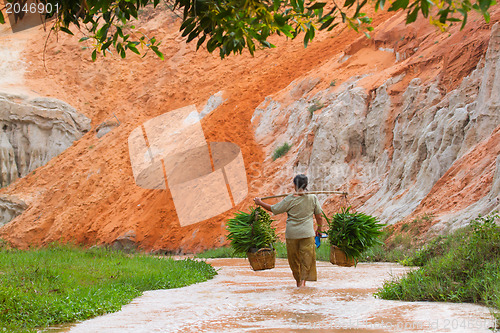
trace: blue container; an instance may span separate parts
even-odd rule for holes
[[[315,240],[316,248],[319,248],[321,244],[321,238],[327,238],[327,234],[323,233],[320,233],[320,235],[315,237]]]

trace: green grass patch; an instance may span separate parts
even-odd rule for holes
[[[86,250],[66,245],[54,245],[49,247],[24,251],[0,248],[0,325],[7,331],[34,331],[54,325],[82,320],[118,310],[124,305],[147,290],[174,288],[208,280],[217,274],[214,268],[206,263],[187,259],[178,261],[138,254],[129,255],[105,249]]]
[[[230,247],[220,247],[218,248],[210,249],[195,255],[195,258],[245,258],[247,254],[241,253],[237,253]]]
[[[418,245],[412,242],[413,238],[412,236],[406,233],[394,233],[392,227],[386,227],[379,238],[382,243],[380,244],[376,244],[364,252],[363,253],[360,258],[360,262],[394,262],[403,263],[408,258],[414,255],[417,250]]]
[[[311,118],[313,116],[315,111],[322,109],[324,106],[325,105],[321,102],[317,100],[314,100],[312,105],[310,106],[309,106],[308,110],[310,114]]]
[[[376,244],[362,254],[360,261],[369,262],[397,262],[409,266],[415,266],[416,264],[410,261],[422,247],[424,241],[418,237],[422,229],[431,224],[434,217],[432,214],[423,214],[412,221],[402,224],[398,231],[392,226],[387,226],[379,237],[381,244]]]
[[[273,154],[273,160],[275,160],[283,156],[290,150],[291,146],[286,141],[284,144],[277,148]]]
[[[500,226],[496,223],[500,222],[500,215],[491,215],[484,217],[480,217],[472,221],[470,225],[449,235],[436,238],[402,262],[408,265],[421,265],[419,269],[411,272],[401,278],[386,282],[376,295],[384,299],[412,301],[431,301],[470,302],[483,304],[491,307],[496,319],[500,320],[500,247]]]

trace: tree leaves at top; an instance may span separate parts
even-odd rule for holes
[[[219,51],[219,56],[223,58],[231,54],[240,54],[246,49],[253,55],[258,48],[271,48],[276,47],[267,40],[272,34],[282,35],[292,39],[303,33],[305,47],[314,38],[317,30],[330,30],[341,23],[359,32],[363,32],[369,37],[372,21],[362,10],[368,4],[367,0],[347,0],[340,5],[333,0],[327,2],[298,0],[166,0],[163,4],[172,11],[180,13],[182,20],[180,30],[188,42],[195,41],[197,49],[204,45],[209,52]],[[98,53],[105,55],[113,50],[123,58],[129,50],[140,55],[142,50],[150,50],[163,59],[159,46],[161,42],[147,36],[130,24],[133,19],[137,19],[139,11],[149,4],[156,8],[161,0],[83,0],[79,1],[59,0],[39,0],[43,3],[51,3],[55,11],[57,3],[59,11],[46,14],[47,18],[55,17],[54,30],[72,34],[74,28],[88,31],[87,40],[91,40],[94,49],[91,58],[96,59]],[[487,23],[490,19],[489,10],[492,5],[496,4],[495,0],[477,0],[473,3],[469,0],[394,0],[389,3],[388,11],[404,10],[406,14],[406,23],[414,22],[419,14],[429,19],[430,23],[444,30],[456,22],[461,22],[462,29],[466,24],[469,12],[473,10],[482,14]],[[377,0],[370,3],[376,10],[386,8],[386,0]],[[3,15],[0,11],[0,24],[5,22]]]

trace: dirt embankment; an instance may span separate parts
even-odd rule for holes
[[[192,44],[187,45],[177,32],[178,24],[167,12],[150,16],[143,26],[144,31],[162,40],[163,62],[150,53],[143,59],[131,53],[125,61],[113,55],[91,62],[89,49],[76,38],[60,34],[57,41],[51,36],[44,54],[47,33],[40,29],[31,30],[26,39],[26,47],[22,55],[25,63],[24,86],[40,95],[53,97],[66,101],[91,119],[93,129],[116,116],[122,124],[100,139],[91,131],[60,155],[44,166],[0,191],[23,199],[29,206],[25,212],[0,230],[0,237],[19,247],[61,240],[89,244],[110,242],[131,229],[137,234],[136,241],[146,250],[162,249],[171,251],[188,252],[219,246],[225,243],[224,221],[237,210],[246,209],[252,198],[263,190],[266,176],[261,174],[261,164],[267,156],[255,140],[251,120],[256,107],[268,96],[276,93],[312,71],[321,81],[317,88],[331,84],[332,80],[344,81],[354,73],[380,71],[375,80],[364,82],[368,91],[384,79],[402,72],[407,74],[400,83],[401,91],[394,87],[390,97],[397,100],[410,80],[417,76],[427,81],[441,75],[442,89],[452,89],[472,70],[485,51],[491,25],[472,20],[464,32],[453,28],[449,34],[438,34],[424,19],[406,28],[401,14],[380,13],[375,16],[376,38],[370,41],[349,30],[340,27],[330,33],[323,33],[305,50],[300,40],[273,39],[278,48],[257,52],[254,58],[245,53],[222,60],[204,50],[195,51]],[[142,189],[135,184],[129,159],[127,139],[131,131],[149,119],[183,106],[195,104],[200,111],[210,96],[224,90],[225,103],[201,121],[207,141],[232,141],[241,147],[249,181],[249,196],[236,208],[212,219],[181,228],[177,219],[170,191]],[[421,50],[418,60],[400,66],[398,70],[385,71],[373,65],[373,54],[370,49],[393,48],[402,58]],[[327,68],[343,51],[354,59],[344,73],[332,78]],[[493,12],[492,22],[498,20],[498,12]]]

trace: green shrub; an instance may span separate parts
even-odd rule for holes
[[[275,160],[283,156],[290,150],[291,147],[292,146],[285,142],[284,144],[276,149],[273,155],[273,160]]]
[[[85,250],[70,246],[55,245],[50,247],[25,251],[17,250],[0,249],[0,326],[9,332],[16,331],[31,331],[58,324],[83,320],[107,313],[116,311],[146,290],[173,288],[184,286],[209,279],[217,274],[213,267],[203,262],[188,260],[177,261],[138,254],[129,254],[103,249]]]
[[[322,102],[315,100],[311,106],[309,106],[308,110],[311,116],[311,118],[314,114],[314,112],[324,107],[324,104]]]
[[[494,214],[484,217],[479,217],[471,222],[470,225],[448,236],[435,239],[429,245],[425,246],[412,257],[408,258],[408,263],[423,265],[419,269],[411,272],[402,278],[386,282],[376,295],[385,299],[417,301],[477,302],[500,309],[500,226],[496,224],[500,217]],[[498,311],[494,314],[498,317]]]
[[[278,258],[282,258],[286,259],[287,257],[286,243],[282,242],[276,242],[274,245],[274,247],[276,251],[276,257]]]
[[[250,213],[239,212],[235,214],[235,217],[227,222],[226,228],[228,232],[227,239],[230,240],[234,252],[238,254],[245,254],[251,250],[249,249],[257,249],[269,247],[277,240],[277,236],[275,230],[271,225],[273,221],[268,213],[260,207],[254,208],[250,207]],[[258,214],[256,219],[256,214]]]
[[[335,245],[345,252],[347,256],[358,261],[364,251],[374,245],[380,243],[379,237],[382,233],[381,229],[385,226],[380,223],[376,218],[360,212],[354,213],[350,212],[351,207],[341,209],[340,213],[334,214],[330,220],[325,214],[325,218],[329,224],[328,239],[331,245]]]
[[[411,255],[408,256],[403,260],[400,263],[406,266],[423,266],[433,258],[443,255],[451,240],[451,237],[442,236],[438,236],[426,244],[421,248],[417,250]]]

